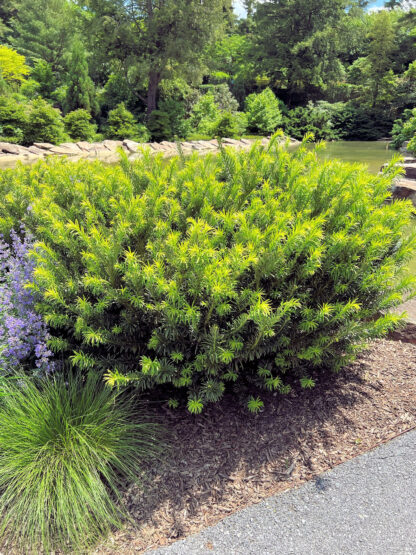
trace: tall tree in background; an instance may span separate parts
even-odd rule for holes
[[[88,66],[85,50],[81,42],[77,38],[74,42],[71,53],[71,58],[68,65],[68,86],[66,95],[65,110],[67,112],[80,108],[87,110],[89,112],[95,112],[95,94],[94,85],[89,75]]]
[[[143,100],[147,107],[147,116],[156,109],[160,82],[165,78],[174,74],[185,75],[195,74],[200,70],[202,59],[201,54],[206,46],[218,37],[223,30],[226,12],[231,10],[231,0],[90,0],[86,8],[92,11],[92,29],[97,41],[108,54],[122,61],[127,70],[134,71],[137,76],[144,76],[143,85],[147,90]]]
[[[368,76],[370,84],[371,99],[373,108],[377,105],[379,98],[387,88],[392,88],[394,77],[393,73],[391,69],[393,56],[395,49],[395,31],[392,19],[390,15],[387,11],[382,10],[373,15],[370,30],[368,36],[370,41],[367,59],[368,69]],[[383,98],[382,101],[388,101],[388,98]],[[390,81],[392,85],[389,87]]]
[[[5,41],[7,36],[10,31],[10,22],[12,18],[16,15],[18,8],[18,1],[14,0],[1,0],[0,5],[0,40]]]
[[[339,80],[343,74],[343,67],[337,56],[341,48],[340,39],[340,30],[343,25],[344,18],[348,17],[347,8],[364,4],[359,0],[270,0],[258,4],[255,17],[256,27],[256,46],[259,66],[271,79],[272,86],[281,90],[289,103],[320,95],[329,82]]]
[[[37,60],[42,59],[50,65],[54,73],[62,75],[65,69],[65,57],[70,50],[73,37],[77,27],[76,6],[67,0],[20,0],[19,9],[11,23],[13,30],[13,36],[10,40],[11,44],[32,64]]]

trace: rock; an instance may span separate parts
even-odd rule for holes
[[[392,194],[393,198],[398,199],[406,199],[411,200],[416,207],[416,180],[402,178],[398,180],[393,184]]]
[[[224,144],[229,145],[236,146],[240,146],[240,141],[235,139],[229,138],[223,138],[222,141]]]
[[[71,156],[76,156],[81,154],[81,149],[77,148],[73,148],[61,145],[51,148],[49,151],[50,154],[64,155]]]
[[[77,152],[79,155],[80,147],[76,144],[78,143],[62,143],[59,145],[58,146],[72,150],[75,152]]]
[[[29,152],[30,152],[37,155],[42,156],[45,154],[45,150],[41,149],[34,145],[28,147]]]
[[[102,145],[109,150],[113,152],[114,152],[123,145],[123,141],[115,140],[109,140],[107,139],[102,142]]]
[[[20,154],[21,150],[25,148],[24,147],[10,143],[4,142],[0,142],[0,150],[5,153],[10,154],[16,154],[14,155]]]
[[[80,141],[76,143],[79,149],[80,148],[82,151],[87,152],[88,152],[94,148],[92,144],[86,141]]]
[[[20,159],[18,155],[10,154],[2,154],[0,160],[0,168],[11,166],[12,168],[19,160]]]
[[[127,139],[125,140],[124,140],[122,144],[131,152],[137,152],[140,146],[140,144],[134,141]]]
[[[407,163],[405,164],[398,164],[398,166],[403,168],[405,171],[405,178],[410,179],[416,179],[416,163]]]
[[[160,144],[156,142],[153,142],[148,144],[148,146],[150,146],[150,148],[157,152],[162,152],[164,149]]]
[[[39,149],[46,150],[48,150],[56,146],[50,143],[36,143],[36,142],[32,145]]]
[[[176,143],[174,142],[167,141],[163,141],[159,144],[162,146],[166,148],[174,150],[175,148],[176,150]]]

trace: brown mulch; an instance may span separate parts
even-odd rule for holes
[[[337,375],[321,375],[314,390],[304,390],[299,387],[287,396],[271,394],[262,413],[254,417],[230,399],[212,406],[198,417],[165,409],[164,420],[172,438],[172,449],[164,464],[155,464],[149,470],[149,481],[143,489],[133,485],[126,494],[126,503],[136,526],[130,525],[107,541],[95,553],[116,553],[123,555],[138,553],[167,544],[215,523],[239,509],[258,502],[266,497],[301,484],[326,470],[416,426],[416,345],[391,339],[378,341],[353,364]]]

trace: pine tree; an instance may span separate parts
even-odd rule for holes
[[[95,96],[94,85],[88,73],[88,65],[84,48],[80,41],[76,40],[73,45],[68,73],[68,87],[66,96],[65,109],[65,113],[81,108],[91,112],[95,112]]]

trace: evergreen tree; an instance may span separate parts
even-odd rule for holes
[[[202,52],[219,34],[224,27],[226,19],[225,15],[231,11],[231,0],[165,0],[161,1],[149,0],[132,0],[127,3],[122,0],[116,0],[110,3],[106,0],[92,0],[84,7],[92,11],[93,28],[97,42],[111,56],[123,62],[127,74],[134,74],[138,79],[136,85],[147,92],[140,96],[147,106],[148,117],[157,106],[160,82],[173,74],[186,74],[194,77],[199,74],[203,61]]]
[[[330,82],[339,80],[343,74],[343,68],[338,56],[341,47],[339,35],[344,19],[349,16],[346,8],[363,4],[358,0],[270,0],[263,4],[259,2],[255,17],[258,67],[265,72],[280,91],[279,96],[285,96],[289,102],[302,102],[321,95]]]
[[[65,106],[65,111],[68,112],[81,108],[87,110],[88,112],[95,111],[95,96],[94,85],[88,73],[88,65],[84,48],[80,41],[76,40],[73,45],[68,70],[68,85]]]
[[[15,17],[12,21],[13,36],[10,40],[11,44],[32,63],[40,59],[44,60],[51,65],[53,72],[58,74],[62,77],[66,67],[65,57],[70,49],[72,40],[77,24],[75,5],[65,0],[20,0],[20,5]]]

